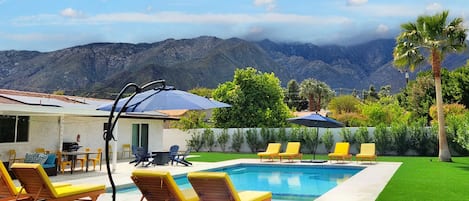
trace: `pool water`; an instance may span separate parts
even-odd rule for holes
[[[336,186],[347,179],[351,177],[363,169],[362,167],[332,166],[316,166],[294,165],[265,165],[241,164],[222,168],[211,169],[206,171],[220,171],[228,173],[236,189],[241,191],[246,190],[271,191],[273,195],[273,199],[278,201],[283,200],[293,200],[297,201],[304,200],[313,200]],[[176,182],[181,189],[190,188],[192,187],[187,179],[185,175],[174,178]]]

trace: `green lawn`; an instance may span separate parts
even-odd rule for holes
[[[399,162],[403,163],[379,196],[377,200],[384,201],[419,200],[417,201],[439,200],[452,201],[469,200],[469,157],[453,157],[454,162],[450,163],[439,162],[437,157],[402,157],[382,156],[377,159],[380,161]],[[252,154],[202,152],[192,153],[201,157],[189,158],[190,161],[197,161],[212,162],[242,158],[258,158],[256,154]],[[326,159],[327,157],[323,155],[318,155],[316,159]],[[303,157],[306,158],[312,158],[311,154]]]

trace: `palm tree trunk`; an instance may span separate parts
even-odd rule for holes
[[[314,98],[311,94],[308,99],[309,99],[308,108],[309,111],[313,111],[314,108],[313,107],[315,103],[314,100]]]
[[[447,141],[445,129],[445,121],[443,107],[442,93],[441,78],[441,60],[439,52],[435,50],[432,50],[432,69],[435,81],[436,102],[437,110],[438,129],[439,149],[439,160],[445,162],[451,162],[452,160]]]

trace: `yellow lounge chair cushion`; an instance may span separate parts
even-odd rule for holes
[[[58,198],[62,197],[66,197],[82,193],[86,193],[92,191],[99,190],[103,190],[105,189],[105,185],[94,185],[86,184],[82,184],[80,185],[74,185],[66,186],[55,188],[57,195]]]
[[[240,200],[245,201],[245,200],[254,201],[259,201],[270,200],[272,196],[271,192],[257,191],[242,191],[237,193],[240,198]]]
[[[280,143],[269,143],[269,144],[265,152],[260,152],[256,154],[259,156],[274,156],[278,155],[279,151],[280,151],[281,145]]]

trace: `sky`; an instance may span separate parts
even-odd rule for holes
[[[267,39],[277,42],[291,42],[310,43],[318,45],[351,45],[379,38],[393,38],[400,32],[400,23],[414,22],[419,15],[429,15],[446,10],[450,10],[450,18],[459,17],[464,18],[465,26],[469,28],[469,5],[466,0],[269,0],[0,0],[0,50],[33,50],[45,52],[81,45],[98,42],[151,43],[169,39],[184,39],[202,36],[213,36],[226,39],[235,37],[252,41]]]

